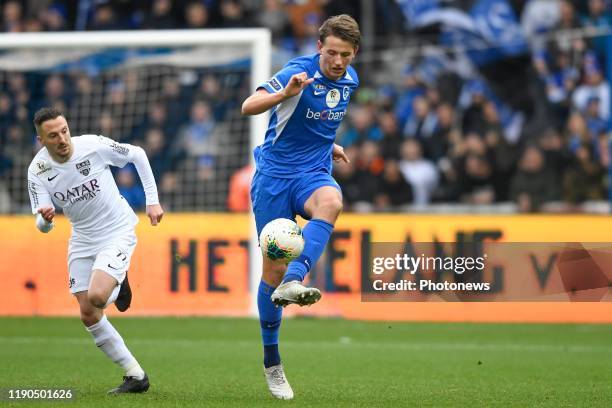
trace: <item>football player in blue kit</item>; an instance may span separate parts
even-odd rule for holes
[[[272,109],[264,143],[254,150],[256,169],[251,188],[251,196],[258,235],[267,223],[277,218],[295,219],[296,213],[309,221],[303,229],[305,244],[302,254],[288,265],[263,257],[263,274],[258,291],[258,305],[264,350],[264,372],[271,394],[280,399],[293,399],[293,392],[285,376],[278,348],[278,339],[283,307],[289,304],[309,305],[318,301],[322,295],[318,289],[303,286],[304,277],[320,257],[328,241],[337,218],[342,210],[342,197],[340,187],[331,175],[332,160],[349,162],[342,148],[334,143],[336,132],[346,112],[350,97],[359,85],[357,74],[350,64],[358,51],[360,40],[359,26],[353,18],[345,14],[328,18],[319,29],[318,53],[293,59],[244,101],[241,112],[245,115],[256,115]]]

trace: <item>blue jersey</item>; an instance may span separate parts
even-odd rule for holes
[[[267,175],[285,178],[294,178],[308,172],[322,172],[331,173],[332,163],[332,151],[337,129],[345,116],[351,95],[359,85],[357,74],[352,67],[348,66],[345,75],[337,81],[328,79],[319,70],[319,53],[293,59],[267,82],[258,87],[272,93],[281,92],[294,74],[305,72],[309,78],[314,78],[314,82],[306,87],[297,95],[284,101],[273,108],[263,144],[257,147],[254,152],[257,171]]]

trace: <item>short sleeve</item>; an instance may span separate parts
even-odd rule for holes
[[[97,139],[97,152],[106,164],[119,167],[124,167],[131,159],[133,146],[129,144],[122,144],[103,136],[95,136]]]
[[[258,86],[257,90],[261,89],[265,89],[268,93],[277,93],[283,90],[288,83],[291,77],[296,74],[307,71],[302,66],[295,64],[290,64],[285,67],[281,70],[276,73],[273,77],[266,82]]]

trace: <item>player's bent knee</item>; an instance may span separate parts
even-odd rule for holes
[[[106,305],[107,297],[104,293],[90,290],[88,293],[88,299],[91,304],[92,305],[97,308],[102,309]]]
[[[319,207],[318,212],[322,213],[335,218],[342,212],[343,208],[343,204],[341,200],[337,199],[330,199],[332,200],[327,200],[321,203]]]

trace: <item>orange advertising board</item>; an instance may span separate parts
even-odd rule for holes
[[[160,225],[151,227],[146,217],[142,217],[137,228],[138,243],[132,258],[129,274],[134,297],[129,315],[204,315],[245,316],[249,313],[250,299],[248,288],[248,258],[246,244],[249,226],[247,216],[217,214],[209,216],[167,214]],[[67,265],[67,244],[70,233],[70,223],[63,217],[57,217],[55,228],[49,234],[42,234],[34,227],[34,217],[22,216],[0,217],[0,242],[2,249],[0,256],[0,280],[6,296],[0,298],[0,315],[65,315],[78,313],[77,304],[69,293]],[[108,312],[115,313],[112,306]]]
[[[360,291],[363,267],[367,268],[364,252],[371,242],[430,242],[434,240],[449,242],[492,239],[503,242],[608,242],[612,224],[612,218],[600,216],[508,216],[343,214],[340,218],[327,251],[311,275],[311,282],[324,291],[323,301],[309,308],[286,308],[286,315],[334,316],[355,319],[444,321],[581,322],[612,322],[612,302],[444,302],[434,297],[421,302],[362,302]],[[253,314],[248,268],[248,245],[250,218],[245,214],[169,214],[158,227],[151,227],[143,216],[137,230],[138,244],[132,260],[130,279],[134,292],[134,301],[128,315],[180,315],[247,316]],[[69,294],[66,255],[70,226],[66,219],[58,217],[56,228],[48,234],[42,234],[35,229],[33,216],[0,216],[0,281],[4,290],[0,302],[0,315],[74,315],[78,312],[76,303]],[[116,313],[111,306],[110,314]]]

